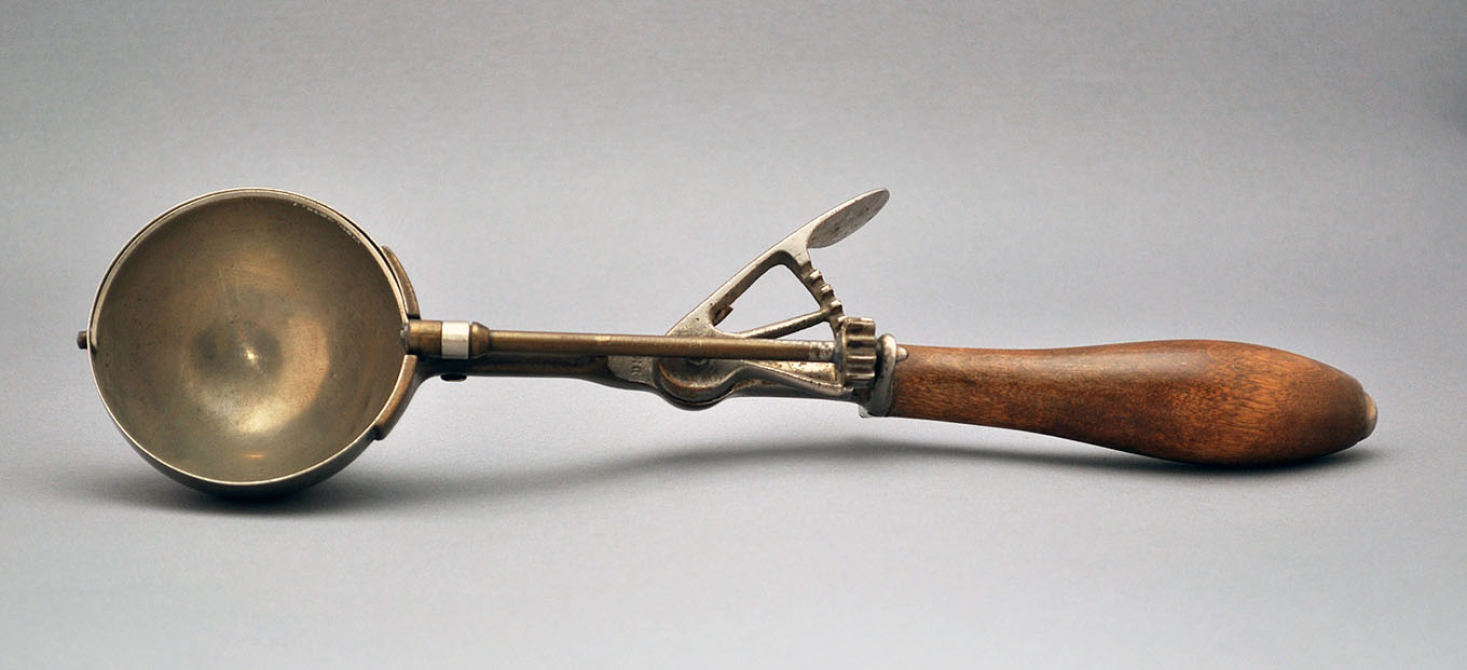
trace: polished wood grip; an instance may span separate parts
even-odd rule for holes
[[[1305,357],[1258,345],[1219,341],[1189,340],[1132,343],[1049,350],[1004,350],[906,346],[907,357],[895,364],[890,415],[1016,429],[1062,437],[1129,452],[1189,463],[1237,466],[1267,465],[1313,458],[1345,449],[1371,434],[1376,421],[1375,403],[1354,378],[1332,367]]]

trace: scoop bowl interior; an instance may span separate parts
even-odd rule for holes
[[[403,330],[407,322],[402,292],[381,249],[345,217],[301,195],[260,189],[241,189],[202,196],[174,208],[151,223],[130,242],[110,268],[95,301],[87,341],[97,387],[115,423],[143,456],[174,479],[213,492],[250,494],[296,488],[326,477],[347,464],[371,441],[374,423],[394,396],[404,364]]]

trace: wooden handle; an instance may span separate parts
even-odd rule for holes
[[[1189,463],[1244,466],[1266,465],[1313,458],[1345,449],[1371,434],[1377,418],[1374,402],[1354,378],[1328,365],[1288,352],[1252,344],[1200,340],[1147,342],[1046,350],[1000,350],[905,346],[908,356],[895,365],[891,415],[1016,429],[1063,437],[1129,452]]]

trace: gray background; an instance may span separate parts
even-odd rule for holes
[[[721,666],[1457,666],[1467,664],[1463,327],[1467,196],[1467,7],[1458,2],[1161,2],[581,4],[5,3],[0,31],[0,176],[6,356],[0,468],[0,666],[304,665]],[[740,399],[703,413],[681,413],[656,398],[558,379],[426,384],[395,433],[334,479],[288,502],[252,508],[217,502],[167,481],[135,456],[111,427],[73,342],[106,265],[133,232],[170,205],[201,192],[245,184],[297,190],[337,207],[402,256],[430,317],[479,319],[493,327],[659,333],[758,251],[826,208],[868,188],[890,187],[894,200],[868,229],[815,257],[849,308],[908,343],[1024,347],[1202,336],[1262,342],[1322,359],[1357,376],[1380,404],[1380,429],[1362,446],[1306,467],[1258,472],[1206,472],[1044,437],[973,427],[859,418],[851,405]],[[767,316],[798,301],[768,297]]]

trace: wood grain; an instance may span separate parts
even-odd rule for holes
[[[1310,459],[1347,448],[1369,435],[1375,424],[1375,405],[1354,378],[1332,367],[1305,357],[1259,345],[1203,340],[1132,343],[1049,350],[1003,350],[905,346],[909,356],[895,365],[892,416],[1002,427],[1059,436],[1124,451],[1189,463],[1237,466],[1256,466]]]

